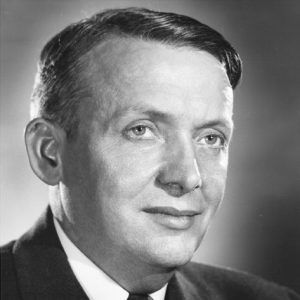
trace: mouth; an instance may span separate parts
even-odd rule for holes
[[[150,207],[152,208],[148,208],[144,209],[144,213],[145,212],[150,215],[150,216],[155,222],[160,224],[170,229],[181,230],[186,230],[190,228],[194,223],[196,217],[201,214],[199,211],[193,210],[179,210],[173,207]]]

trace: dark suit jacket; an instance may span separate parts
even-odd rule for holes
[[[54,227],[51,210],[48,208],[47,212],[41,217],[35,226],[18,240],[8,244],[1,249],[1,299],[44,299],[88,299],[72,271],[58,238]],[[286,288],[273,284],[251,275],[194,263],[189,263],[177,271],[170,281],[167,290],[166,299],[171,300],[195,299],[232,300],[271,300],[300,299],[299,295]]]

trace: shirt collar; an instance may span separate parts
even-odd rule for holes
[[[114,299],[119,300],[125,300],[129,297],[129,293],[119,285],[111,278],[98,267],[86,256],[77,248],[67,236],[61,227],[58,221],[54,217],[54,224],[57,234],[68,259],[68,261],[74,274],[76,278],[87,295],[91,300],[103,299],[104,300]],[[167,283],[164,287],[154,293],[150,294],[153,300],[162,300],[164,299],[167,287]]]

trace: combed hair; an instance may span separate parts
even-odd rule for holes
[[[192,18],[174,13],[160,12],[142,8],[128,8],[124,9],[109,9],[70,25],[55,36],[46,44],[41,53],[36,79],[31,101],[31,118],[42,117],[57,124],[65,130],[68,137],[74,136],[79,122],[77,111],[79,100],[89,96],[81,81],[80,72],[84,66],[83,56],[96,46],[113,37],[128,37],[140,39],[147,41],[156,41],[168,45],[179,47],[185,46],[208,52],[218,59],[224,66],[233,90],[237,85],[241,76],[241,61],[237,52],[223,36],[213,29]]]

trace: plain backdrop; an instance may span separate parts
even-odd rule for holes
[[[195,258],[199,261],[242,269],[291,287],[300,292],[300,119],[299,79],[300,67],[299,61],[300,49],[300,0],[256,0],[138,1],[122,0],[116,1],[74,0],[1,0],[1,105],[0,160],[1,168],[0,181],[1,185],[0,204],[0,235],[1,244],[17,237],[32,225],[47,204],[47,187],[35,177],[29,167],[23,140],[24,128],[29,119],[29,102],[39,53],[46,41],[71,22],[76,21],[101,9],[115,7],[138,6],[181,13],[194,17],[218,30],[236,47],[243,60],[244,70],[242,83],[235,93],[235,131],[230,153],[230,163],[227,190],[223,204]]]

